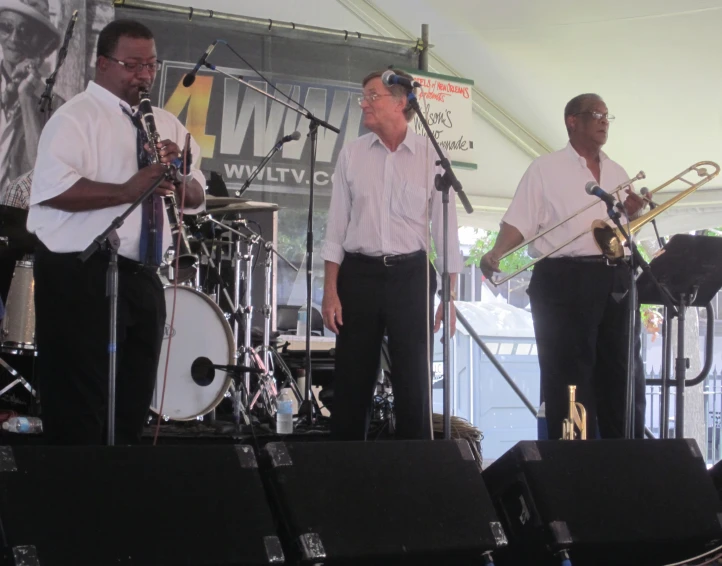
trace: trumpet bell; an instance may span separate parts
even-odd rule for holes
[[[619,233],[602,220],[595,220],[592,224],[592,235],[595,242],[601,253],[610,260],[617,260],[624,257],[624,242],[621,241]]]

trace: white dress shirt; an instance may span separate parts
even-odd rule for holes
[[[357,253],[373,256],[406,254],[426,249],[430,223],[437,254],[436,266],[439,271],[443,270],[443,242],[442,195],[434,186],[434,176],[444,171],[435,164],[438,157],[433,147],[426,138],[408,129],[406,137],[395,151],[390,151],[374,132],[367,134],[346,145],[340,152],[334,173],[332,195],[322,256],[324,260],[340,264],[346,252]],[[451,188],[449,208],[449,273],[459,273],[463,268],[458,237],[458,229],[454,192]]]
[[[585,186],[590,181],[597,182],[587,165],[585,157],[580,156],[569,143],[564,149],[539,157],[532,162],[520,182],[510,206],[501,220],[517,228],[526,241],[549,227],[574,214],[589,203],[594,204],[590,208],[541,237],[529,246],[528,252],[531,257],[541,257],[585,230],[589,230],[594,219],[608,219],[606,205],[597,197],[586,193]],[[598,186],[610,193],[619,185],[630,180],[627,172],[602,151],[600,157],[601,180]],[[556,252],[550,257],[601,255],[590,232]],[[623,201],[627,194],[622,190],[615,195]]]
[[[138,171],[136,151],[136,128],[123,108],[133,111],[128,105],[106,89],[91,81],[85,91],[77,95],[58,109],[43,130],[40,138],[31,193],[27,226],[52,252],[81,252],[118,216],[130,206],[125,204],[101,209],[79,212],[68,212],[40,204],[61,194],[82,178],[105,183],[124,183]],[[119,255],[138,261],[143,206],[138,206],[117,231],[120,239]],[[187,131],[175,116],[165,110],[153,107],[159,138],[174,140],[182,149]],[[205,180],[201,171],[196,168],[201,157],[200,146],[191,138],[191,150],[194,162],[192,175],[204,188]],[[163,229],[163,249],[167,250],[171,243],[170,226],[164,216]],[[185,209],[186,213],[198,212],[204,208],[204,203],[196,209]]]

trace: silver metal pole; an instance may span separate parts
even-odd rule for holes
[[[243,366],[250,367],[251,361],[251,343],[252,321],[253,306],[252,305],[252,285],[253,241],[246,241],[246,254],[242,257],[245,264],[245,285],[243,314],[244,322]],[[245,391],[248,396],[247,403],[250,401],[250,373],[243,374]]]

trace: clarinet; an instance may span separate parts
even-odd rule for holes
[[[180,233],[180,249],[176,250],[178,259],[178,273],[168,278],[172,281],[177,278],[179,283],[195,276],[197,257],[192,253],[184,225],[180,221],[180,216],[174,193],[163,197],[170,227],[172,236],[172,243],[174,247]],[[149,142],[150,153],[149,158],[151,163],[160,163],[157,145],[161,140],[155,122],[149,93],[141,91],[139,109]],[[166,177],[173,182],[178,182],[183,173],[173,165],[167,165]]]

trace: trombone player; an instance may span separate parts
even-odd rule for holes
[[[623,438],[628,347],[628,309],[629,265],[625,260],[611,266],[600,253],[590,232],[554,252],[557,247],[589,228],[594,220],[606,218],[606,206],[602,200],[530,243],[528,254],[534,258],[549,255],[535,265],[528,289],[539,358],[542,395],[545,402],[548,438],[559,439],[562,435],[562,423],[567,414],[569,385],[576,385],[577,399],[587,410],[589,438]],[[573,214],[596,198],[585,193],[585,185],[592,180],[608,192],[630,179],[625,170],[602,151],[613,119],[601,97],[596,94],[582,94],[569,101],[563,111],[569,142],[565,148],[534,160],[522,178],[509,208],[502,219],[499,235],[493,248],[481,258],[481,272],[490,279],[499,270],[499,260],[505,253]],[[637,312],[635,323],[635,437],[643,437],[645,404],[644,375],[641,358],[640,321]],[[628,187],[624,204],[629,215],[634,216],[642,210],[645,202]]]

